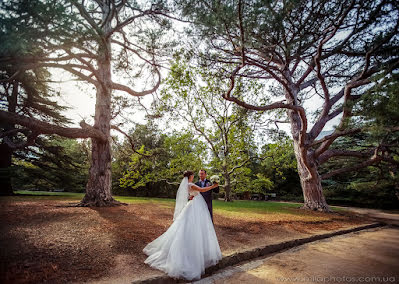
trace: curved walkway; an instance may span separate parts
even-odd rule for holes
[[[375,222],[368,225],[352,228],[285,242],[235,254],[222,259],[217,265],[206,270],[206,275],[212,275],[194,283],[296,283],[315,283],[319,282],[354,283],[358,282],[375,283],[399,283],[399,259],[399,214],[375,209],[348,207],[339,207]],[[280,261],[281,267],[286,267],[286,271],[277,267],[267,267],[267,260],[274,257],[284,256],[303,249],[303,253],[291,257],[292,269],[301,273],[292,273],[290,266],[284,261]],[[371,279],[353,278],[349,279],[334,277],[333,272],[344,272],[348,274],[358,270],[361,275],[356,277],[374,276],[363,274],[367,272],[373,273],[384,272],[383,276],[392,278]],[[186,283],[183,281],[177,281],[165,275],[131,283]],[[313,246],[319,247],[330,252],[318,255]],[[365,256],[378,259],[375,265],[370,259],[366,260]],[[363,234],[373,232],[374,235]],[[328,271],[328,275],[322,272]],[[277,271],[282,271],[280,275]],[[272,273],[273,269],[277,269]]]
[[[320,240],[302,245],[274,255],[224,269],[213,275],[194,283],[234,284],[239,283],[345,283],[399,283],[399,229],[391,226],[384,226],[337,236],[327,239]]]
[[[399,226],[399,212],[391,211],[386,211],[378,209],[361,208],[353,207],[349,207],[333,206],[336,207],[341,208],[360,216],[367,217],[375,221],[383,222],[387,224],[398,226]]]

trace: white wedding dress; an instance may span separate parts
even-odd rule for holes
[[[190,189],[192,184],[187,182],[187,177],[182,182],[181,187],[185,181],[184,187],[188,192],[179,189],[176,200],[175,215],[174,221],[166,232],[148,244],[143,250],[148,256],[144,262],[152,267],[166,272],[170,277],[179,278],[184,278],[187,280],[196,280],[200,279],[206,268],[219,262],[222,257],[222,255],[214,228],[207,205],[203,197],[198,191]],[[188,194],[195,196],[191,201],[187,201]],[[180,203],[178,198],[185,198],[184,202]],[[182,205],[179,210],[178,204]]]

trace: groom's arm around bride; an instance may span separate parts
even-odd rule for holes
[[[212,192],[219,193],[219,187],[217,187],[205,192],[200,192],[207,204],[208,208],[212,221],[213,223],[213,218],[212,199]],[[195,184],[200,187],[204,187],[211,186],[212,184],[212,182],[206,178],[207,175],[206,170],[202,169],[199,172],[199,182],[198,180]]]

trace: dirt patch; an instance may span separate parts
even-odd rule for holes
[[[1,253],[0,258],[2,283],[38,283],[45,282],[58,283],[92,281],[99,283],[130,283],[131,281],[153,276],[164,274],[144,264],[146,256],[142,251],[145,245],[166,231],[172,222],[174,208],[153,203],[137,203],[119,207],[99,208],[70,207],[71,200],[66,201],[46,200],[34,201],[0,200],[1,233],[0,238]],[[224,256],[246,249],[331,230],[349,227],[365,223],[364,219],[347,214],[343,215],[330,215],[318,212],[307,213],[309,218],[293,214],[291,219],[286,216],[281,218],[272,214],[259,214],[257,222],[252,218],[240,218],[216,212],[214,214],[215,228],[221,249]]]

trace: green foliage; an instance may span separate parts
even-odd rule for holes
[[[193,134],[189,132],[185,132],[181,133],[175,133],[166,137],[165,140],[164,146],[168,154],[168,160],[166,176],[171,179],[179,181],[181,179],[181,175],[184,170],[192,170],[196,171],[202,168],[204,163],[202,158],[205,154],[205,147],[204,143],[195,138]]]
[[[297,163],[293,149],[292,144],[292,140],[286,137],[285,137],[274,143],[267,144],[262,147],[262,151],[261,156],[262,161],[261,165],[265,168],[265,174],[268,174],[269,176],[273,176],[273,180],[278,184],[280,180],[281,181],[286,180],[287,175],[291,172],[295,172],[297,168]]]
[[[132,133],[132,140],[137,141],[136,146],[141,145],[137,152],[131,154],[129,159],[119,180],[119,187],[126,189],[135,189],[146,188],[150,190],[154,184],[158,184],[157,187],[162,187],[162,184],[169,183],[180,182],[184,170],[199,170],[202,166],[201,156],[203,156],[205,147],[203,143],[194,138],[190,132],[173,133],[169,135],[160,133],[151,123],[146,125],[138,125]]]
[[[62,37],[61,29],[72,29],[71,17],[66,8],[57,1],[2,1],[0,5],[0,56],[0,78],[2,82],[0,86],[0,110],[35,118],[47,122],[65,126],[71,122],[61,113],[68,108],[57,103],[56,99],[61,94],[49,85],[51,74],[43,65],[42,61],[45,54],[45,46],[51,46],[57,38]],[[84,156],[80,157],[76,156],[79,147],[71,142],[53,137],[47,139],[38,137],[32,146],[14,151],[14,165],[10,167],[19,174],[14,173],[13,183],[17,188],[30,187],[35,187],[47,190],[55,188],[74,191],[83,191],[86,174],[76,173],[87,168],[83,161]],[[15,129],[24,129],[19,133],[10,134],[7,138],[15,144],[23,144],[26,140],[31,131],[11,123],[1,122],[0,131],[4,132]],[[1,155],[10,155],[11,151],[3,151]],[[82,162],[82,167],[77,166],[74,161]],[[4,180],[8,183],[10,179],[8,174]],[[4,141],[0,142],[5,146]],[[57,158],[57,154],[62,156]],[[2,171],[7,171],[5,167]]]
[[[355,109],[353,119],[355,123],[361,123],[365,128],[368,127],[371,138],[375,140],[380,139],[387,134],[393,136],[392,138],[398,138],[398,136],[392,128],[399,125],[399,73],[394,72],[385,78],[381,78],[381,75],[376,75],[374,79],[375,83],[374,87],[369,90],[365,95],[363,95],[358,107]]]
[[[129,169],[120,180],[120,186],[126,188],[126,187],[133,188],[144,187],[148,183],[155,180],[155,172],[158,165],[156,164],[157,160],[142,156],[145,155],[150,155],[150,152],[145,150],[145,146],[143,144],[140,149],[135,154],[131,155],[131,161],[129,164]]]
[[[41,147],[32,147],[25,152],[16,152],[12,167],[14,170],[13,179],[13,186],[18,189],[32,189],[50,191],[57,189],[72,192],[84,192],[87,179],[89,164],[89,145],[84,141],[80,142],[72,139],[61,138],[57,136],[50,136],[47,138],[38,139],[37,143]]]
[[[360,206],[387,208],[394,208],[399,206],[399,153],[399,133],[396,128],[399,124],[399,87],[398,74],[394,72],[383,78],[379,75],[374,77],[375,85],[367,93],[363,95],[361,100],[354,110],[353,115],[348,122],[350,126],[362,128],[362,132],[352,136],[342,137],[334,142],[332,148],[356,151],[366,153],[365,158],[371,157],[374,153],[369,150],[378,147],[377,154],[383,158],[379,163],[356,171],[350,171],[336,176],[332,179],[324,181],[326,192],[326,197],[335,202],[354,204]],[[332,160],[322,166],[321,172],[326,173],[338,168],[356,167],[363,159],[347,157],[343,157],[338,159]]]
[[[0,104],[0,109],[32,116],[46,121],[64,125],[71,122],[60,113],[68,108],[56,103],[54,99],[60,94],[49,86],[50,72],[43,66],[41,61],[45,55],[44,47],[53,43],[50,39],[54,40],[63,37],[60,29],[73,28],[72,19],[65,6],[60,5],[59,1],[5,1],[0,4],[0,43],[0,79],[5,81],[0,86],[0,100],[9,102]],[[13,60],[18,57],[17,63]],[[12,104],[18,105],[16,109]],[[15,79],[7,81],[11,77]]]
[[[256,157],[257,148],[254,139],[254,127],[260,115],[238,107],[231,102],[224,100],[221,95],[224,91],[224,87],[217,77],[213,76],[208,69],[193,66],[192,62],[183,60],[178,56],[172,66],[170,74],[165,80],[164,87],[161,92],[161,102],[159,106],[159,111],[175,123],[188,123],[198,138],[206,144],[210,155],[208,162],[212,172],[221,175],[221,183],[225,183],[225,188],[232,186],[233,191],[252,190],[250,178],[252,171],[247,165],[251,159]],[[239,96],[244,92],[249,92],[257,90],[257,84],[245,85],[238,83],[241,87],[235,90],[235,96]]]
[[[259,176],[270,179],[273,186],[273,190],[281,199],[285,196],[296,197],[293,199],[300,198],[302,195],[299,179],[297,171],[297,163],[292,144],[292,140],[285,136],[277,136],[274,143],[265,144],[262,148],[260,155],[260,163],[259,167],[260,169]]]
[[[113,171],[113,189],[119,191],[118,187],[125,188],[136,188],[145,186],[148,182],[153,181],[155,174],[155,170],[159,168],[159,163],[163,161],[164,152],[159,151],[164,143],[164,136],[162,136],[156,126],[152,122],[144,125],[137,124],[135,128],[131,130],[129,134],[135,147],[135,151],[132,150],[132,146],[127,139],[124,140],[122,145],[116,146],[113,151],[114,155],[114,162],[112,163]]]
[[[251,185],[252,192],[259,193],[265,193],[272,190],[274,188],[274,184],[269,178],[265,178],[262,174],[258,174],[256,179],[253,179]]]
[[[0,47],[0,56],[40,56],[44,55],[43,48],[44,44],[50,44],[57,40],[65,40],[67,36],[65,30],[74,30],[76,34],[80,31],[83,35],[85,30],[84,25],[77,25],[76,22],[68,8],[59,1],[34,1],[24,0],[22,1],[3,1],[0,4],[0,40],[2,44]],[[21,64],[26,63],[22,61]]]

